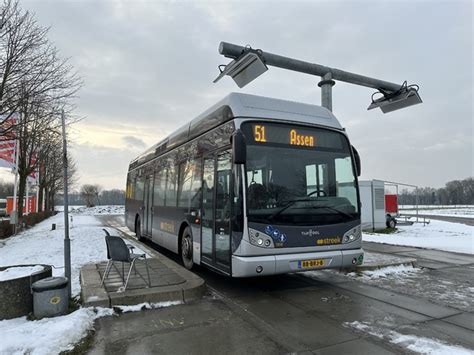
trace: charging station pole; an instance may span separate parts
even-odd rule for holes
[[[251,81],[264,72],[251,69],[257,61],[251,61],[244,57],[246,53],[256,53],[265,66],[271,66],[321,77],[321,80],[318,85],[321,89],[321,105],[332,112],[332,88],[335,84],[336,80],[375,89],[384,95],[381,99],[373,100],[368,109],[379,107],[386,113],[422,102],[415,88],[404,85],[407,83],[398,84],[373,78],[318,64],[282,56],[259,50],[254,50],[249,47],[245,47],[225,42],[221,42],[219,46],[219,54],[235,60],[228,65],[232,65],[235,69],[230,75],[237,82],[239,75],[246,78],[247,83]],[[214,81],[215,83],[220,77]]]

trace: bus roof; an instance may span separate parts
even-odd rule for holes
[[[325,108],[320,106],[254,95],[238,93],[230,93],[216,104],[159,142],[148,149],[130,163],[130,170],[173,148],[193,139],[225,122],[235,118],[262,118],[289,121],[312,124],[338,129],[342,129],[341,125],[333,114]]]

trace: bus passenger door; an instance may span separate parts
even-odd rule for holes
[[[153,210],[153,188],[154,176],[150,175],[146,177],[144,189],[144,196],[143,227],[143,232],[144,236],[152,237],[152,232]]]
[[[230,229],[231,203],[231,181],[232,171],[231,154],[228,150],[223,152],[219,152],[215,155],[204,158],[203,183],[202,185],[203,195],[201,224],[202,246],[202,261],[207,264],[224,272],[230,273]]]

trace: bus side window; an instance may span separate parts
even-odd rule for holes
[[[179,168],[178,170],[174,165],[171,165],[168,169],[167,179],[166,194],[166,198],[165,205],[168,207],[176,207],[177,205],[177,193],[176,189],[178,173]]]
[[[166,177],[166,169],[161,169],[155,174],[154,195],[154,205],[156,206],[160,206],[160,207],[165,205],[165,199]]]
[[[188,162],[184,162],[179,165],[179,170],[178,193],[178,207],[190,208],[189,200],[191,191],[192,178],[193,168],[192,163]]]
[[[134,199],[137,200],[143,201],[144,193],[144,175],[140,176],[142,177],[137,177],[135,183]]]
[[[202,174],[201,159],[195,159],[190,163],[192,167],[192,171],[193,171],[191,184],[190,197],[190,208],[194,210],[200,208],[201,195],[202,191]]]

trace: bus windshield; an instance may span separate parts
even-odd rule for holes
[[[319,225],[346,222],[359,218],[359,207],[356,183],[350,149],[347,139],[340,133],[328,130],[305,127],[301,128],[280,124],[250,124],[243,125],[247,140],[247,161],[246,165],[247,181],[247,205],[249,222],[292,225]]]

